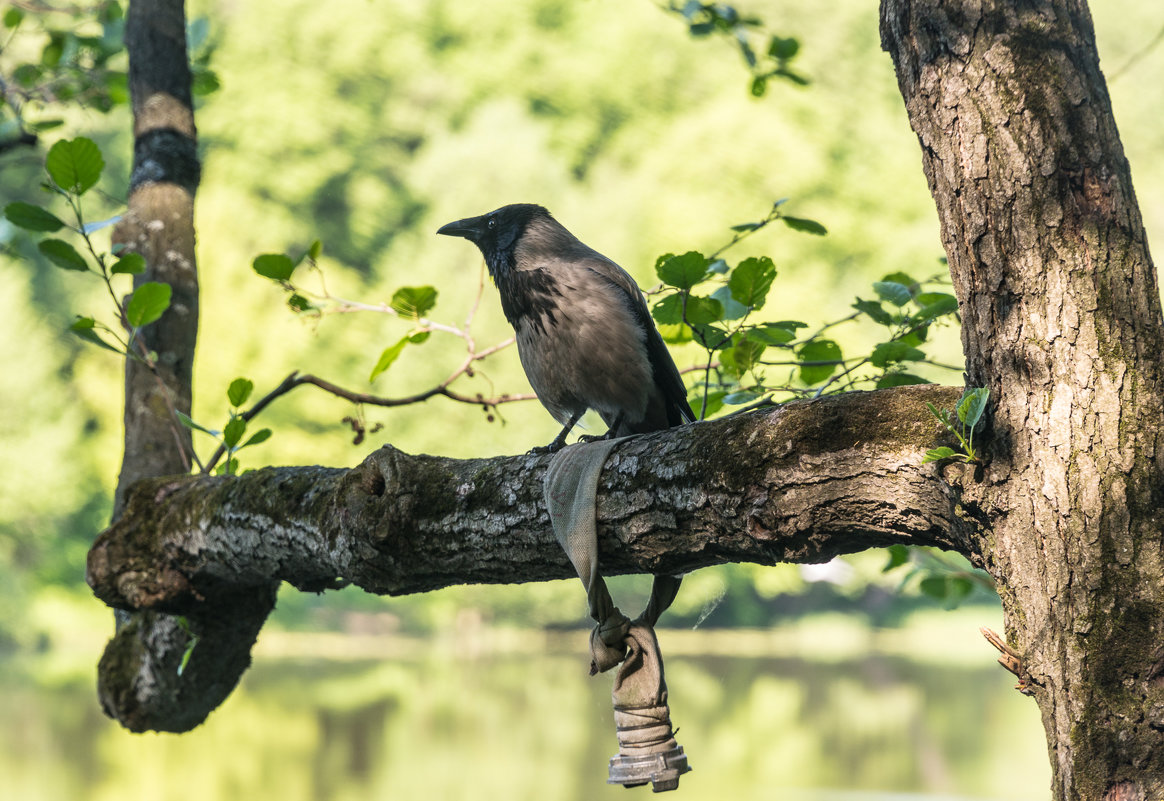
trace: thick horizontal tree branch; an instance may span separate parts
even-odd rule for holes
[[[405,454],[386,445],[351,470],[316,467],[268,468],[236,477],[183,477],[142,481],[133,489],[125,515],[98,538],[89,556],[88,579],[98,597],[114,607],[192,614],[247,588],[262,589],[281,579],[307,591],[351,583],[377,594],[407,594],[462,583],[513,583],[570,577],[573,571],[551,532],[542,496],[542,480],[550,457],[530,455],[467,460]],[[947,408],[958,400],[960,389],[927,385],[793,402],[772,409],[633,438],[617,446],[603,471],[598,498],[599,545],[604,573],[676,573],[725,562],[818,562],[835,555],[898,542],[946,547],[971,556],[981,512],[960,507],[957,486],[963,476],[972,477],[974,466],[922,465],[923,452],[941,440],[940,428],[926,410],[925,401]]]

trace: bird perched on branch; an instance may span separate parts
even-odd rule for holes
[[[556,452],[587,409],[594,409],[608,425],[607,438],[659,430],[694,420],[681,377],[650,316],[642,292],[628,273],[615,263],[580,241],[538,204],[512,204],[480,216],[455,221],[440,228],[436,233],[466,238],[480,248],[500,296],[504,314],[514,329],[521,363],[540,401],[564,428],[545,450]]]

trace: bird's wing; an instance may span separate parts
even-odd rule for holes
[[[585,266],[616,286],[626,298],[636,321],[644,331],[647,356],[652,369],[654,378],[666,404],[668,421],[671,426],[694,421],[695,416],[688,402],[686,389],[678,370],[650,315],[642,291],[630,275],[617,264],[593,250],[593,255],[585,260]]]

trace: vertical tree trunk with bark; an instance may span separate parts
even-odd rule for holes
[[[881,15],[882,44],[892,55],[911,124],[918,136],[960,305],[969,384],[989,386],[994,407],[987,466],[979,475],[961,477],[963,498],[989,517],[991,536],[978,546],[986,566],[999,582],[1010,641],[1021,652],[1047,733],[1056,799],[1159,799],[1164,796],[1164,453],[1164,333],[1156,278],[1096,51],[1090,14],[1083,0],[987,1],[883,0]]]
[[[145,257],[146,271],[135,277],[135,287],[148,280],[169,284],[172,291],[171,305],[161,319],[141,331],[143,346],[157,354],[155,371],[132,359],[126,361],[125,448],[115,499],[114,517],[123,510],[126,489],[140,478],[186,473],[190,471],[191,431],[180,424],[173,411],[190,412],[192,393],[192,371],[198,325],[198,289],[193,218],[194,199],[200,175],[187,49],[183,0],[133,0],[128,9],[124,42],[130,55],[129,82],[134,120],[134,157],[127,212],[115,231],[114,242]]]
[[[186,23],[183,0],[134,0],[128,6],[125,39],[130,58],[129,81],[134,119],[134,160],[127,211],[114,236],[115,242],[144,256],[147,268],[134,282],[157,281],[171,285],[171,305],[162,317],[140,333],[145,349],[156,353],[154,371],[132,358],[126,364],[123,464],[115,497],[114,519],[123,513],[127,488],[142,478],[189,473],[192,452],[191,431],[180,424],[174,411],[190,412],[192,393],[192,372],[198,321],[198,289],[193,218],[194,199],[200,175],[186,39]],[[134,731],[194,726],[230,692],[249,663],[249,650],[274,600],[274,585],[225,601],[202,616],[183,619],[151,611],[118,615],[118,632],[108,645],[99,666],[98,695],[106,712]],[[191,636],[199,637],[200,652],[179,672]]]

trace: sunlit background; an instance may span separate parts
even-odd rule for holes
[[[773,81],[758,100],[738,51],[720,38],[690,38],[681,19],[644,0],[425,2],[210,0],[189,4],[198,46],[221,84],[196,110],[204,169],[197,210],[202,308],[193,418],[215,428],[226,420],[228,382],[246,375],[261,394],[298,369],[358,390],[402,397],[442,379],[464,357],[462,341],[437,334],[368,385],[378,354],[408,327],[375,312],[305,320],[287,310],[284,293],[250,269],[255,254],[300,251],[320,238],[328,290],[338,296],[378,304],[402,286],[433,284],[441,292],[432,319],[461,326],[473,305],[481,274],[480,256],[466,243],[432,236],[440,224],[511,202],[541,202],[586,242],[620,262],[646,287],[659,253],[714,249],[731,239],[730,226],[762,218],[774,201],[829,228],[823,239],[776,226],[741,244],[731,256],[770,255],[780,270],[766,312],[817,326],[844,316],[872,281],[898,269],[923,278],[943,271],[936,218],[871,0],[742,3],[770,32],[799,39],[795,68],[810,85]],[[44,264],[24,235],[0,221],[0,679],[0,797],[34,801],[89,799],[582,799],[629,796],[603,782],[615,747],[607,676],[587,678],[584,594],[576,581],[517,587],[463,587],[402,599],[380,599],[352,590],[317,597],[285,591],[239,690],[202,727],[186,735],[130,735],[103,717],[95,701],[95,665],[113,623],[82,582],[86,549],[107,520],[120,460],[121,368],[116,358],[65,333],[75,314],[103,314],[102,286]],[[724,566],[690,575],[660,634],[678,737],[694,767],[678,791],[686,799],[1047,798],[1050,772],[1037,708],[1016,692],[976,628],[1002,628],[999,604],[979,587],[954,612],[922,593],[906,567],[882,574],[886,554],[870,551],[817,570]],[[302,387],[262,415],[275,436],[243,454],[243,467],[312,463],[353,466],[378,445],[459,457],[518,453],[550,440],[558,427],[536,403],[505,405],[491,423],[479,408],[438,400],[396,410],[362,409],[367,427],[384,426],[353,446],[348,403]],[[1148,49],[1164,24],[1164,11],[1133,0],[1094,3],[1099,50],[1151,239],[1164,230],[1163,49]],[[76,108],[43,141],[83,134],[99,142],[108,163],[91,219],[119,213],[132,150],[127,109],[107,114]],[[39,201],[43,148],[2,155],[1,197]],[[458,386],[467,394],[528,391],[512,348]],[[487,285],[472,332],[482,346],[509,335],[494,292]],[[959,364],[958,331],[947,325],[930,348],[938,362]],[[854,323],[836,329],[837,339],[857,352],[877,335]],[[0,74],[8,74],[34,44],[13,39],[0,54]],[[630,578],[615,585],[625,609],[641,604],[645,583]],[[936,381],[960,384],[959,372],[924,366],[918,372]],[[676,349],[680,366],[694,364],[699,352]]]

